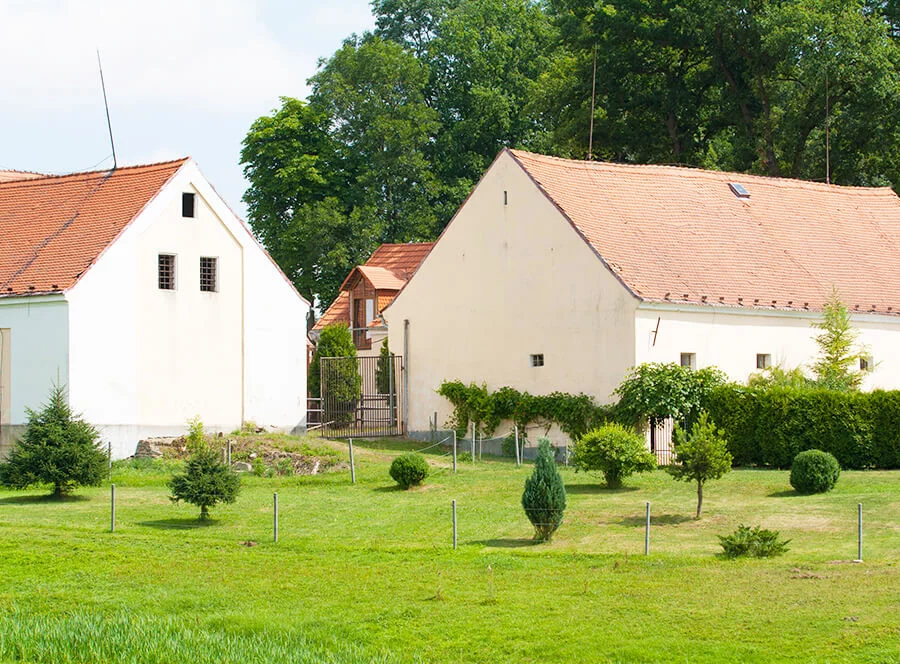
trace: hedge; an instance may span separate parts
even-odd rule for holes
[[[727,439],[736,465],[759,465],[789,468],[797,453],[810,449],[819,449],[835,456],[843,468],[900,468],[900,391],[840,392],[817,388],[773,387],[765,389],[728,385],[713,389],[706,398],[705,408]]]

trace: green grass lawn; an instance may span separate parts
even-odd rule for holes
[[[790,490],[787,471],[739,470],[705,487],[703,519],[694,521],[695,486],[674,481],[662,471],[630,479],[622,490],[606,491],[598,478],[563,469],[569,500],[565,521],[551,544],[535,545],[519,501],[529,469],[503,459],[463,464],[453,476],[446,456],[427,454],[435,471],[423,488],[396,491],[387,471],[391,459],[412,444],[356,441],[357,485],[351,485],[349,469],[308,477],[247,478],[236,504],[215,507],[212,525],[198,525],[196,507],[169,502],[165,482],[175,463],[158,461],[150,469],[116,468],[117,528],[109,533],[109,487],[83,490],[66,502],[47,501],[37,492],[0,492],[0,661],[59,662],[672,662],[900,662],[900,471],[844,472],[834,492],[800,497]],[[730,533],[741,523],[776,529],[792,540],[787,555],[770,560],[723,560],[716,535]],[[856,503],[864,506],[864,563],[856,564]],[[645,502],[652,502],[651,553],[643,556]],[[458,501],[460,549],[451,548],[451,502]],[[272,542],[272,493],[279,492],[280,542]]]

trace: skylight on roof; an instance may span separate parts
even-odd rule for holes
[[[750,194],[748,190],[742,185],[738,183],[729,183],[729,187],[736,196],[740,198],[749,198]]]

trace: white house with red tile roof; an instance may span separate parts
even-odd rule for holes
[[[409,431],[425,430],[434,411],[445,422],[450,405],[434,392],[444,379],[484,382],[493,390],[507,384],[534,394],[585,392],[606,403],[629,368],[644,362],[674,362],[699,367],[717,365],[735,380],[744,381],[762,365],[807,366],[817,353],[813,327],[834,285],[847,305],[869,355],[865,388],[900,388],[900,199],[890,188],[860,188],[677,167],[626,165],[566,160],[506,149],[500,153],[404,288],[383,313],[391,331],[389,344],[395,354],[407,349]]]
[[[39,409],[55,382],[68,386],[71,407],[100,428],[104,440],[112,443],[115,458],[132,454],[139,438],[184,433],[186,420],[198,415],[211,431],[231,430],[248,420],[287,431],[306,426],[306,348],[303,342],[309,303],[301,297],[244,225],[217,194],[191,159],[63,176],[11,177],[0,181],[0,440],[7,445],[27,421],[26,408]]]

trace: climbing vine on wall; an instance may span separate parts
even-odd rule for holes
[[[587,431],[613,419],[613,405],[596,405],[592,397],[583,393],[575,395],[555,391],[547,395],[533,395],[507,386],[490,393],[485,384],[478,385],[474,383],[467,385],[458,380],[443,382],[436,392],[452,403],[453,411],[447,424],[461,436],[465,435],[471,422],[475,423],[480,435],[491,436],[503,420],[513,421],[523,432],[530,425],[542,425],[549,429],[554,423],[573,440],[580,438]]]

